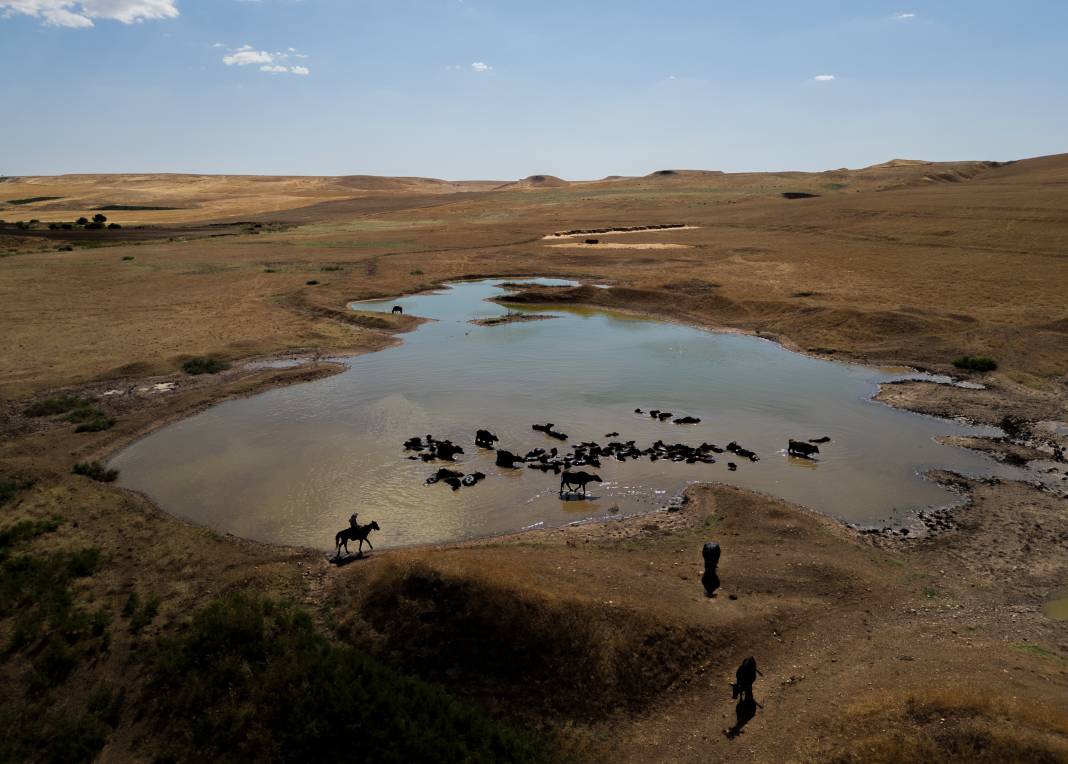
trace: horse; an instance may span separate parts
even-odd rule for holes
[[[565,485],[569,492],[575,492],[575,490],[580,489],[583,495],[586,496],[586,486],[591,482],[604,482],[598,475],[580,471],[575,472],[563,471],[559,492],[561,496],[565,491]]]
[[[369,537],[370,532],[374,530],[381,530],[376,520],[366,525],[358,525],[355,527],[346,528],[338,532],[335,537],[336,549],[336,557],[340,557],[342,545],[344,546],[346,554],[350,553],[347,545],[349,541],[359,541],[359,545],[358,554],[362,555],[362,547],[365,541],[371,550],[373,550]]]
[[[403,307],[399,305],[393,305],[391,313],[394,314],[403,314]]]

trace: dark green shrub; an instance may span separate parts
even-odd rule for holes
[[[12,478],[8,479],[0,480],[0,507],[5,504],[21,491],[33,486],[34,481],[27,478]],[[4,537],[0,534],[0,540]],[[2,549],[2,543],[0,543],[0,549]]]
[[[424,274],[423,270],[418,269],[410,271],[410,275],[422,275]]]
[[[109,223],[106,227],[110,230],[115,230],[123,228],[120,224],[116,223]]]
[[[85,226],[89,224],[89,220],[83,216],[78,218],[75,222],[75,224],[81,226]]]
[[[196,357],[185,361],[182,365],[183,371],[191,375],[211,374],[220,372],[229,368],[229,364],[221,360],[214,357]]]
[[[75,464],[72,469],[72,473],[74,474],[88,477],[98,482],[113,482],[117,479],[119,472],[115,469],[107,469],[99,461]]]
[[[97,432],[109,429],[116,423],[115,419],[96,408],[89,406],[76,408],[67,415],[66,420],[76,424],[75,432],[79,433],[86,432]]]
[[[196,615],[176,637],[160,642],[151,688],[155,719],[171,744],[165,755],[178,762],[200,757],[215,761],[301,762],[335,758],[340,740],[357,744],[361,760],[388,762],[537,762],[549,759],[547,748],[534,737],[494,721],[435,686],[399,674],[352,647],[336,644],[317,632],[308,613],[287,605],[238,594],[221,599]]]
[[[320,282],[317,280],[308,280],[307,282],[306,280],[306,285],[312,286],[314,285],[318,285]]]
[[[91,222],[84,226],[86,230],[101,230],[105,229],[105,224],[100,222]]]
[[[978,356],[964,355],[957,358],[953,361],[953,365],[958,369],[982,372],[986,372],[996,370],[998,366],[997,362],[992,358],[984,356]]]
[[[39,417],[67,413],[77,409],[91,406],[91,400],[75,396],[62,396],[55,398],[51,398],[36,402],[27,407],[23,413],[30,417]]]
[[[102,214],[98,213],[93,216],[93,223],[107,223],[107,217]]]
[[[124,261],[131,261],[135,259],[134,256],[123,256],[122,259]]]
[[[326,272],[335,272],[344,270],[342,266],[333,265],[331,266],[324,266],[319,270]]]

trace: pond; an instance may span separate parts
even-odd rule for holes
[[[1022,472],[971,451],[937,444],[937,435],[988,435],[995,431],[905,412],[871,401],[879,383],[904,376],[873,368],[814,359],[762,339],[588,309],[499,305],[486,299],[506,293],[495,280],[456,283],[436,292],[352,305],[353,309],[383,311],[400,304],[408,314],[430,319],[389,350],[343,359],[348,369],[336,376],[226,402],[155,432],[118,453],[109,464],[121,470],[120,485],[144,492],[169,513],[224,531],[262,541],[327,548],[352,511],[381,525],[375,548],[450,541],[585,520],[627,516],[662,509],[690,483],[715,480],[768,493],[861,526],[903,522],[919,509],[955,503],[960,498],[922,475],[936,467],[971,475],[1018,477]],[[536,447],[566,449],[581,441],[635,440],[640,449],[659,441],[691,444],[736,442],[760,455],[758,462],[718,453],[715,464],[604,458],[588,500],[561,500],[553,472],[496,467],[493,452],[473,445],[479,427],[496,433],[500,448],[523,454]],[[450,468],[487,474],[484,482],[457,490],[424,481],[443,464],[410,459],[404,441],[429,434],[458,443],[466,450]],[[787,439],[831,438],[815,461],[786,456]],[[509,310],[553,315],[552,319],[483,326],[470,320],[505,315]],[[661,410],[702,419],[698,425],[680,425],[633,411]],[[551,422],[570,437],[566,444],[531,429],[531,424]]]

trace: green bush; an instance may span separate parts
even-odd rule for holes
[[[33,403],[24,410],[25,415],[31,417],[41,417],[67,413],[75,409],[89,407],[92,403],[87,399],[75,396],[62,396],[55,398],[51,398]]]
[[[32,486],[34,481],[30,479],[20,478],[13,478],[9,479],[0,480],[0,507],[5,504],[21,491],[26,489]],[[2,543],[0,543],[0,548],[2,548]]]
[[[984,356],[978,356],[964,355],[957,358],[953,361],[953,365],[958,369],[982,372],[986,372],[996,370],[998,366],[997,362],[992,358]]]
[[[229,368],[229,364],[219,359],[212,357],[196,357],[185,361],[182,365],[182,370],[191,375],[211,374],[220,372]]]
[[[317,285],[320,283],[318,280],[308,280],[307,282],[306,280],[306,285],[312,286]]]
[[[98,461],[84,463],[77,463],[72,468],[72,473],[74,474],[88,477],[98,482],[113,482],[118,478],[119,471],[115,469],[107,469]]]
[[[115,424],[116,420],[93,406],[77,407],[67,415],[66,420],[77,425],[74,432],[96,432],[109,429]]]
[[[401,675],[351,647],[335,644],[316,631],[309,613],[263,599],[237,594],[224,597],[196,615],[178,635],[160,643],[152,681],[153,713],[168,745],[163,757],[177,761],[205,758],[215,761],[303,762],[336,758],[340,745],[356,746],[361,760],[387,762],[537,762],[549,759],[545,746],[532,736],[492,720],[433,685]]]

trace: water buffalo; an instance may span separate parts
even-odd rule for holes
[[[403,314],[403,307],[399,305],[394,305],[391,312],[394,314]]]
[[[483,429],[476,430],[475,440],[476,446],[484,448],[493,448],[493,443],[498,442],[499,438],[490,431]]]
[[[728,462],[727,466],[729,471],[737,471],[738,468],[736,463],[732,462]]]
[[[572,472],[564,471],[562,475],[559,493],[562,495],[567,487],[567,492],[572,493],[579,489],[585,497],[587,485],[592,482],[603,482],[601,478],[597,475],[581,471]]]
[[[486,477],[484,473],[476,472],[465,476],[461,480],[462,484],[469,487],[475,485]]]
[[[830,442],[831,438],[828,436],[820,436],[822,437],[812,438],[808,440],[809,443],[818,444],[822,444]]]
[[[500,467],[511,468],[516,468],[517,463],[522,463],[525,459],[505,450],[498,450],[496,453],[496,465]]]
[[[731,683],[732,693],[732,698],[736,699],[740,696],[744,699],[753,700],[753,695],[752,688],[758,674],[762,677],[762,672],[759,671],[755,658],[751,656],[743,661],[736,671],[736,681]]]
[[[435,441],[435,450],[434,452],[437,457],[447,461],[453,461],[456,455],[464,453],[462,448],[453,444],[449,441]]]
[[[702,554],[705,567],[702,581],[707,597],[713,597],[720,585],[720,581],[717,574],[717,568],[720,557],[721,551],[719,544],[715,542],[705,542],[702,550]]]
[[[702,419],[688,416],[683,417],[677,418],[674,421],[675,424],[697,424],[701,422]]]
[[[794,456],[799,456],[805,458],[811,458],[816,454],[821,453],[817,445],[791,439],[788,442],[788,454]]]

